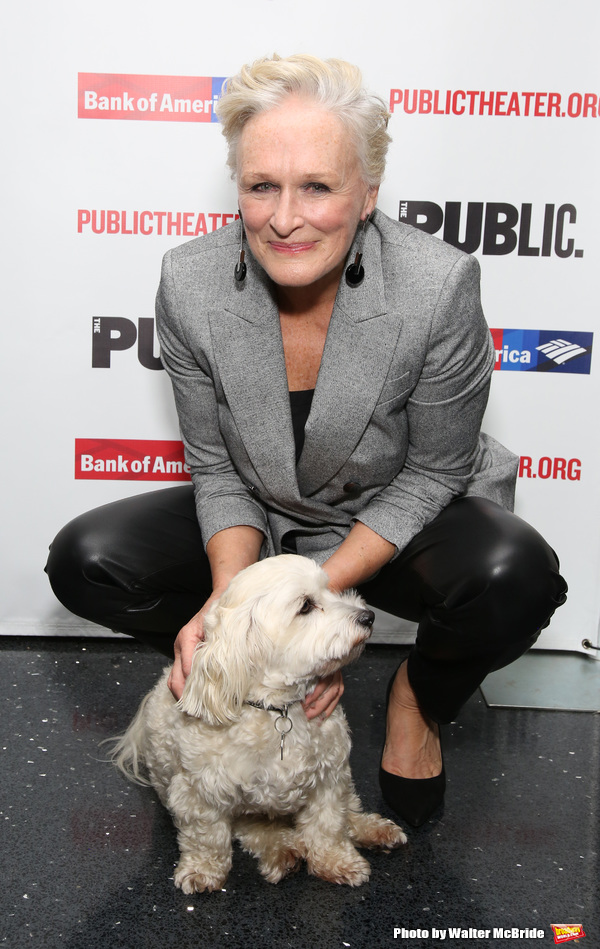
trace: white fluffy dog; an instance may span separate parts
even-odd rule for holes
[[[307,720],[301,702],[319,679],[359,656],[371,632],[374,615],[354,593],[336,595],[327,589],[327,574],[311,560],[296,555],[283,555],[258,562],[239,573],[205,618],[205,641],[198,646],[181,701],[175,701],[167,686],[168,668],[152,692],[144,699],[132,724],[113,750],[113,760],[132,779],[153,785],[177,826],[180,858],[173,881],[186,893],[222,888],[231,867],[233,836],[258,859],[261,874],[275,884],[305,859],[310,873],[331,882],[359,885],[368,879],[371,867],[354,846],[390,849],[407,842],[399,826],[376,814],[365,814],[354,790],[349,767],[350,738],[346,719],[339,705],[326,721]]]

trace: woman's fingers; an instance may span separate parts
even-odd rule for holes
[[[197,645],[204,639],[203,624],[203,611],[195,615],[180,631],[174,643],[175,660],[168,681],[168,686],[176,700],[180,699],[188,676],[191,670],[194,655]]]
[[[319,718],[323,720],[330,716],[339,702],[344,690],[343,678],[340,670],[320,680],[313,691],[307,696],[303,704],[307,718],[310,720]]]

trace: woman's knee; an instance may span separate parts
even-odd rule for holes
[[[95,510],[75,518],[61,529],[51,544],[45,569],[54,593],[62,604],[75,614],[98,621],[97,617],[103,610],[103,605],[109,605],[105,590],[110,584],[102,564],[107,554],[107,544],[106,531],[102,529],[102,520]]]
[[[96,623],[126,632],[142,629],[171,634],[171,614],[176,615],[173,624],[183,615],[182,626],[199,608],[198,598],[210,594],[210,567],[204,551],[196,517],[192,487],[187,485],[134,496],[109,503],[79,516],[64,527],[52,543],[46,569],[55,595],[69,610]]]
[[[476,503],[463,519],[461,544],[472,548],[463,559],[462,570],[444,599],[444,607],[452,612],[479,613],[479,621],[486,624],[491,635],[495,630],[505,642],[516,642],[536,636],[543,627],[547,625],[556,608],[565,601],[567,586],[559,571],[559,564],[555,553],[542,536],[529,523],[491,502],[473,498]]]

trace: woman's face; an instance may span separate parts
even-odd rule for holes
[[[358,225],[375,207],[378,189],[368,187],[362,179],[359,161],[349,134],[339,118],[311,101],[291,95],[278,107],[253,117],[245,125],[239,142],[237,176],[239,204],[249,245],[254,256],[277,285],[288,287],[306,287],[319,282],[337,284]]]

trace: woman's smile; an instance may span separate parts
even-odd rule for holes
[[[281,242],[271,241],[269,243],[272,250],[284,254],[297,254],[302,252],[311,250],[316,246],[316,242],[299,242],[285,243]]]

